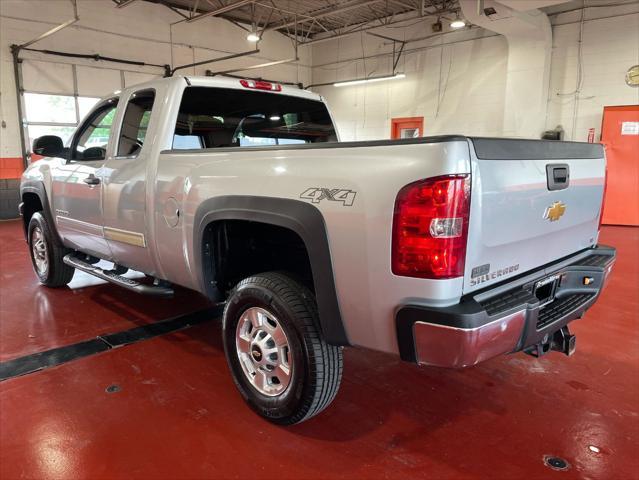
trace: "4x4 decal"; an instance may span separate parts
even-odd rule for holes
[[[348,189],[336,189],[312,187],[304,191],[300,196],[301,199],[309,200],[313,203],[318,203],[325,199],[331,201],[341,202],[344,206],[352,206],[356,196],[356,192]]]

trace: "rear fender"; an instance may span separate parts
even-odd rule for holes
[[[194,241],[193,250],[195,263],[198,267],[197,276],[201,291],[214,300],[218,300],[222,297],[212,280],[214,276],[214,263],[211,258],[211,253],[204,241],[205,231],[208,225],[218,220],[248,220],[286,228],[296,233],[303,241],[307,250],[311,267],[320,320],[320,327],[325,340],[331,345],[348,345],[348,339],[342,321],[333,274],[331,257],[325,222],[321,212],[314,206],[297,200],[254,196],[221,196],[204,201],[197,209],[194,220]]]

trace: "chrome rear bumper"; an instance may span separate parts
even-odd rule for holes
[[[581,254],[571,263],[569,259],[519,279],[467,296],[457,305],[445,308],[438,308],[418,306],[403,306],[396,315],[399,348],[402,359],[426,365],[459,368],[473,365],[498,355],[523,350],[535,345],[548,342],[556,332],[573,320],[579,318],[594,304],[605,284],[614,264],[616,253],[614,248],[600,246],[591,250],[585,255]],[[559,279],[553,301],[543,305],[535,295],[534,286],[539,280],[555,274]]]
[[[421,364],[459,368],[473,365],[498,355],[511,352],[516,348],[525,324],[525,312],[521,311],[509,315],[482,326],[470,329],[466,329],[415,321],[414,328],[415,347],[417,352],[417,362]]]

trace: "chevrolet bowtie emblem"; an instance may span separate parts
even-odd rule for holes
[[[551,206],[546,208],[543,218],[548,220],[552,222],[559,220],[563,215],[566,209],[566,205],[562,202],[556,201]]]

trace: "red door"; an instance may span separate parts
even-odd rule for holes
[[[631,105],[627,106],[614,106],[604,107],[601,142],[606,146],[607,168],[607,186],[603,217],[603,224],[626,225],[639,226],[639,105]]]
[[[396,139],[415,138],[423,136],[423,117],[409,117],[405,118],[393,118],[391,121],[391,139]]]

